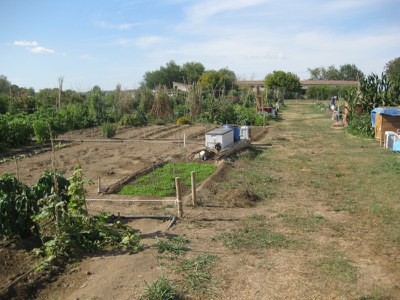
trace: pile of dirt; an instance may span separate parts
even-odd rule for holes
[[[262,199],[261,198],[261,197],[252,191],[247,189],[235,189],[233,190],[229,190],[222,194],[219,198],[219,202],[226,206],[227,207],[249,207],[253,206]]]

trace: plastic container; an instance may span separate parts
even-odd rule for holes
[[[250,130],[249,126],[241,126],[240,131],[240,138],[243,139],[250,139]]]
[[[223,125],[223,128],[233,129],[234,137],[234,142],[236,142],[240,140],[240,134],[239,129],[237,125],[230,124],[227,124]]]
[[[385,148],[388,149],[392,149],[393,151],[394,144],[399,138],[396,132],[390,131],[386,131],[385,134]]]

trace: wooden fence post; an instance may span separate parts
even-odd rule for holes
[[[191,173],[191,186],[192,198],[192,202],[193,206],[196,206],[197,204],[196,186],[196,173],[197,172],[193,171]]]
[[[183,217],[183,211],[182,198],[181,183],[181,179],[178,177],[175,178],[176,190],[176,194],[177,200],[176,198],[178,209],[178,217],[181,218]]]
[[[102,178],[98,177],[98,191],[99,195],[101,191],[101,179]]]
[[[16,171],[17,175],[17,179],[19,182],[19,169],[18,162],[18,158],[15,157]]]

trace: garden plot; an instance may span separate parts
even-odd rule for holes
[[[76,131],[60,136],[60,140],[74,141],[70,147],[56,149],[54,155],[54,166],[68,177],[77,164],[81,165],[86,179],[97,182],[97,178],[101,177],[103,185],[108,186],[129,175],[150,166],[155,163],[173,159],[178,160],[183,160],[191,153],[204,146],[202,133],[208,130],[207,126],[200,125],[186,126],[168,125],[164,126],[153,126],[137,128],[124,128],[114,139],[104,139],[100,137],[98,128]],[[49,151],[18,160],[19,177],[22,182],[33,185],[44,171],[52,168],[52,152]],[[11,161],[0,164],[1,173],[17,174],[17,169],[15,161]],[[97,186],[90,186],[88,190],[89,194],[97,193]],[[184,133],[187,138],[185,147],[183,147],[183,137]]]
[[[124,127],[113,139],[102,139],[99,127],[75,131],[59,136],[59,140],[72,142],[69,147],[56,148],[53,159],[55,167],[68,177],[79,163],[82,167],[85,178],[95,183],[100,176],[103,186],[109,186],[124,178],[156,163],[168,160],[184,160],[192,153],[204,147],[204,133],[216,127],[215,125],[187,125],[181,126],[171,125],[152,126],[133,128]],[[40,176],[44,171],[52,168],[53,164],[51,150],[18,160],[18,167],[19,179],[26,184],[35,184]],[[0,163],[0,172],[17,175],[17,166],[15,161]],[[258,127],[251,129],[251,133],[257,136],[266,132],[266,128]],[[97,185],[87,186],[88,196],[92,196],[97,193]],[[184,134],[186,138],[186,147],[183,147],[183,138]]]

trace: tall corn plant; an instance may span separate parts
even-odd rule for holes
[[[380,78],[377,74],[372,73],[372,74],[366,77],[360,79],[359,94],[359,102],[363,110],[364,111],[369,113],[373,109],[377,107],[384,106],[396,106],[400,104],[399,100],[400,90],[400,77],[396,80],[390,80],[386,74],[382,74]]]
[[[173,108],[173,104],[169,96],[167,88],[165,86],[161,86],[159,85],[156,89],[155,99],[154,100],[151,112],[154,117],[160,119],[165,119],[169,118],[172,114]]]
[[[200,86],[196,83],[189,85],[189,87],[187,96],[187,100],[189,111],[190,117],[193,119],[197,118],[201,112],[201,105],[203,98],[202,94],[202,90]]]
[[[384,106],[396,106],[400,104],[400,77],[396,80],[390,80],[386,74],[382,74],[381,77],[373,73],[370,75],[360,79],[359,87],[357,92],[352,91],[348,91],[344,96],[345,101],[347,101],[349,105],[349,113],[348,117],[349,125],[349,131],[354,134],[359,134],[367,136],[373,136],[373,129],[370,120],[370,115],[372,110],[377,107]]]

